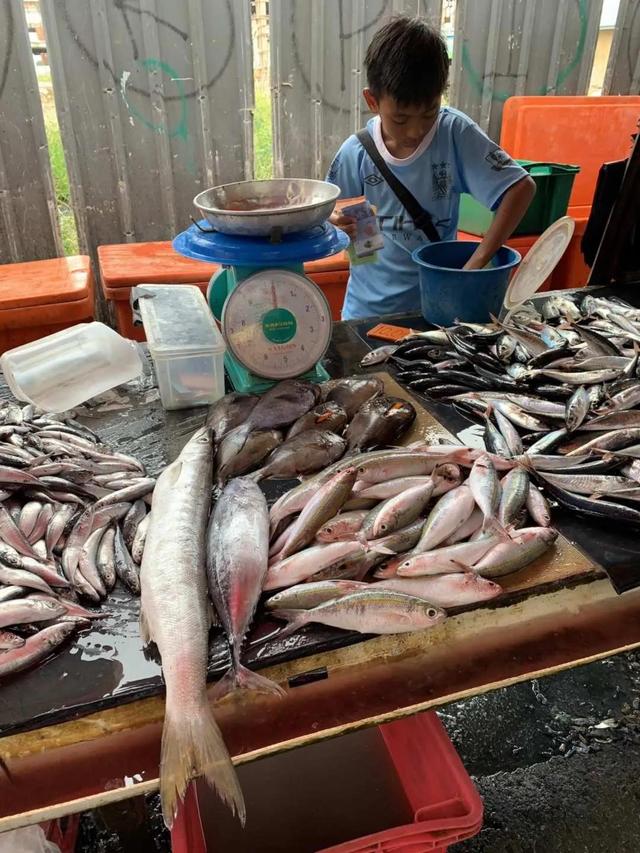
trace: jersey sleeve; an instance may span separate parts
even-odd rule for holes
[[[354,198],[364,195],[364,186],[361,174],[361,164],[364,153],[364,149],[354,135],[345,141],[335,156],[328,170],[326,180],[340,187],[341,193],[340,198]]]
[[[498,206],[505,192],[512,186],[527,175],[526,171],[484,133],[478,125],[472,122],[461,130],[457,146],[459,161],[458,166],[463,192],[467,192],[484,205],[493,210]]]

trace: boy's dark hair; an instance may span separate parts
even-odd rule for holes
[[[365,66],[369,89],[377,99],[384,95],[390,96],[402,105],[420,105],[432,102],[443,93],[447,85],[450,64],[446,44],[441,34],[424,20],[418,17],[396,16],[377,31],[368,47],[365,59]]]

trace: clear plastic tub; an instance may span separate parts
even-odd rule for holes
[[[152,285],[142,284],[133,289],[131,299],[142,320],[150,352],[154,362],[162,403],[167,410],[209,405],[224,395],[224,363],[225,343],[202,293],[197,286]]]
[[[98,322],[76,325],[8,351],[0,359],[0,366],[10,389],[17,399],[34,404],[49,412],[61,412],[83,403],[91,398],[137,377],[142,371],[143,365],[136,343],[122,337],[110,327]]]

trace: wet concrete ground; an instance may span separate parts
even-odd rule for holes
[[[640,850],[640,654],[628,653],[541,680],[518,685],[443,708],[440,715],[470,774],[474,777],[485,803],[484,827],[479,835],[450,849],[452,853],[635,853]],[[169,851],[168,839],[159,815],[155,796],[137,804],[133,821],[130,806],[116,807],[104,816],[91,814],[83,818],[79,849],[85,853],[119,853],[123,851]],[[282,853],[311,853],[306,845],[297,850],[287,843]],[[107,817],[112,831],[105,829],[102,818]],[[215,853],[232,853],[232,848],[223,851],[218,845]]]
[[[442,717],[467,768],[474,777],[485,803],[484,827],[478,836],[453,848],[456,853],[630,853],[640,851],[640,656],[631,652],[539,681],[523,684],[444,709]]]

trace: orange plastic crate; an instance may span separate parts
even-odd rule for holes
[[[94,314],[94,283],[90,258],[86,256],[72,256],[29,262],[0,265],[0,353],[69,327],[78,323],[92,321]]]
[[[508,98],[504,104],[500,141],[501,146],[513,158],[555,163],[566,163],[580,166],[580,172],[576,175],[569,203],[568,215],[575,217],[588,217],[591,207],[599,170],[604,162],[627,158],[631,152],[631,136],[636,130],[636,123],[640,114],[640,96],[548,96],[519,96]]]
[[[189,284],[198,286],[205,296],[210,278],[221,267],[214,263],[206,263],[183,257],[175,251],[169,241],[104,245],[98,247],[101,283],[105,297],[113,307],[118,331],[126,337],[144,342],[144,328],[133,326],[129,297],[131,288],[141,283],[164,284]],[[320,288],[328,299],[334,320],[339,320],[349,274],[349,261],[347,253],[343,252],[336,255],[306,263],[305,272]]]

